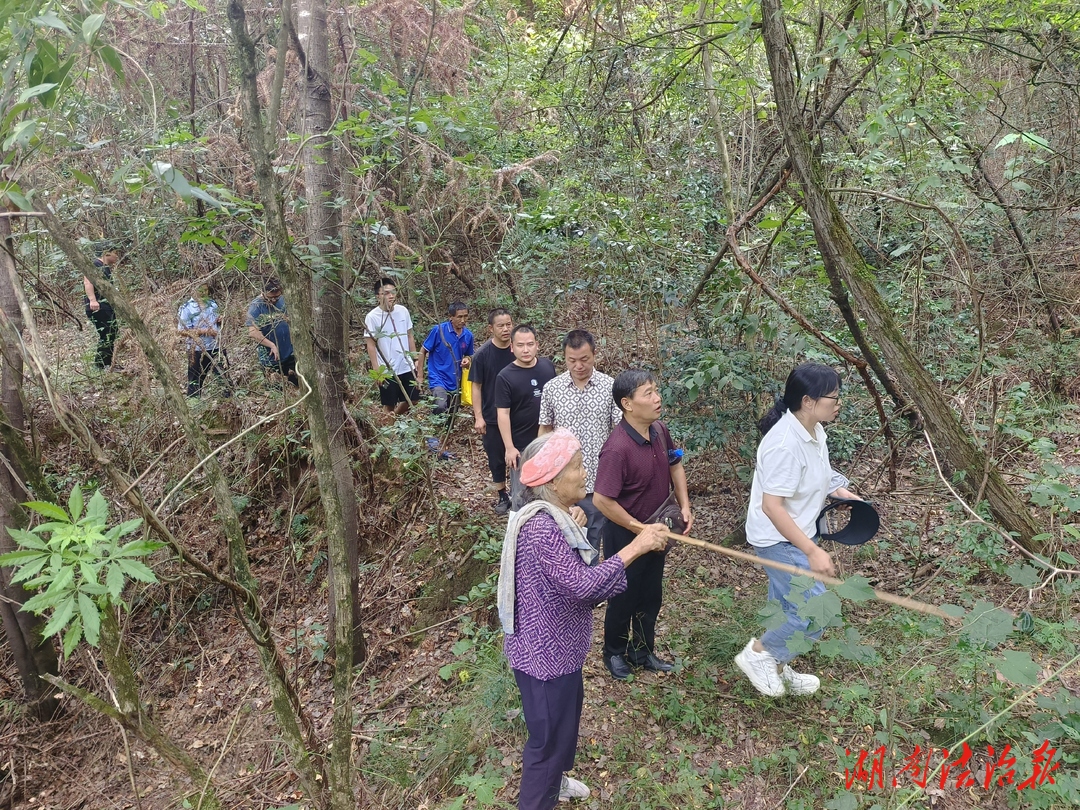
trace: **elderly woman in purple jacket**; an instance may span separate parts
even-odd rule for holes
[[[575,504],[585,496],[586,478],[579,441],[568,430],[560,429],[534,440],[521,455],[520,481],[524,489],[521,509],[511,515],[504,542],[498,592],[499,613],[505,634],[505,651],[520,691],[529,737],[524,750],[519,810],[552,810],[560,799],[585,798],[590,794],[586,785],[565,775],[573,766],[583,701],[582,669],[592,638],[592,608],[626,588],[625,567],[643,554],[665,548],[664,524],[650,525],[615,556],[594,567],[589,566],[596,554],[583,531],[586,516]]]

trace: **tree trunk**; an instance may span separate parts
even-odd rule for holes
[[[247,143],[264,209],[266,234],[270,244],[270,257],[283,283],[291,311],[292,335],[300,375],[311,374],[317,367],[315,344],[309,327],[314,321],[311,283],[304,283],[298,271],[285,218],[282,194],[267,147],[266,130],[258,95],[255,45],[247,29],[246,12],[242,0],[228,0],[227,10],[233,36],[241,81],[241,102],[247,134]],[[349,552],[332,450],[332,436],[328,429],[328,403],[323,399],[322,385],[317,383],[305,402],[313,456],[320,485],[320,495],[325,514],[329,561],[335,572],[331,596],[337,616],[352,616],[354,610],[352,592],[349,586]],[[349,622],[338,621],[334,635],[335,656],[333,676],[334,703],[328,775],[331,807],[335,810],[354,810],[357,798],[353,795],[351,682],[353,670],[353,632]],[[283,3],[283,25],[290,25],[288,0]]]
[[[340,188],[337,156],[333,139],[327,134],[333,123],[325,0],[300,0],[298,35],[306,53],[304,107],[304,145],[302,154],[307,202],[308,259],[312,272],[313,321],[316,362],[315,374],[324,404],[334,478],[342,511],[343,540],[348,556],[348,583],[353,605],[352,615],[346,619],[353,635],[353,665],[363,661],[365,648],[359,611],[358,513],[356,491],[344,431],[347,342],[346,296],[342,281],[341,243],[342,235],[340,209],[335,200]],[[331,598],[329,608],[332,637],[336,635],[337,612],[336,600]],[[329,569],[331,595],[335,592],[338,573],[333,565]],[[320,480],[320,487],[332,483]]]
[[[0,306],[13,329],[5,331],[0,348],[2,352],[2,371],[0,375],[0,418],[4,423],[0,450],[7,462],[0,470],[0,554],[17,549],[7,530],[25,526],[25,516],[19,502],[27,499],[21,483],[10,471],[18,471],[24,480],[23,462],[33,458],[25,446],[23,435],[25,420],[21,392],[23,369],[21,349],[14,341],[22,329],[22,318],[12,281],[14,267],[9,218],[3,217],[0,221]],[[10,569],[0,567],[0,619],[19,672],[30,710],[42,720],[55,715],[59,703],[52,697],[53,689],[41,676],[58,674],[58,661],[53,643],[40,637],[45,620],[18,609],[28,596],[21,586],[10,582]]]
[[[980,483],[986,475],[985,496],[992,515],[1007,530],[1016,534],[1026,549],[1037,550],[1032,538],[1039,532],[1026,505],[1006,483],[997,469],[971,439],[896,324],[889,308],[877,291],[876,280],[854,244],[843,217],[827,189],[822,165],[814,153],[798,107],[787,33],[781,0],[761,0],[763,35],[784,140],[805,194],[804,204],[813,224],[816,240],[826,268],[842,278],[899,383],[922,416],[927,431],[950,471],[961,476],[960,484],[971,497],[977,497]]]

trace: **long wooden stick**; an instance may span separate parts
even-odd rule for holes
[[[843,580],[786,564],[762,558],[755,555],[727,548],[681,534],[667,531],[662,533],[668,538],[685,544],[703,548],[754,564],[787,572],[796,575],[808,576],[829,585],[844,585]],[[874,589],[874,596],[879,600],[921,613],[938,617],[950,621],[955,619],[937,606],[910,598],[899,596],[883,590]],[[645,528],[644,524],[634,522],[633,527],[637,532]]]

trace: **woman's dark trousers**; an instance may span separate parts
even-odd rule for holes
[[[522,698],[522,706],[529,737],[523,752],[521,785],[518,806],[519,810],[551,810],[557,806],[563,774],[573,768],[583,701],[583,681],[581,669],[545,682],[515,669],[514,673]]]

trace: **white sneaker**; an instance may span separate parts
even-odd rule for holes
[[[802,696],[810,695],[816,692],[820,686],[820,680],[814,675],[795,672],[789,665],[785,665],[780,676],[788,692],[793,695]]]
[[[785,694],[785,684],[777,670],[777,660],[767,652],[757,652],[753,648],[756,639],[752,638],[745,647],[735,658],[734,662],[749,679],[754,687],[764,695],[772,697],[779,697]]]
[[[561,787],[558,799],[561,803],[573,799],[585,799],[590,795],[590,791],[588,787],[580,781],[571,778],[564,775],[562,779]]]

